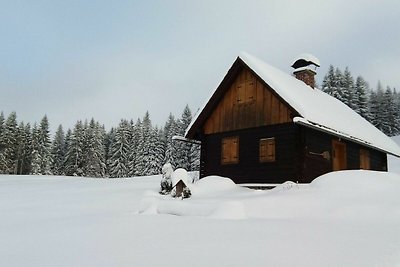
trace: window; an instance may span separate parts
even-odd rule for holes
[[[239,161],[239,138],[237,137],[228,137],[222,139],[221,164],[237,164]]]
[[[260,139],[259,146],[259,158],[260,162],[274,162],[276,159],[275,154],[276,156],[275,142],[275,138],[263,138],[265,139]]]
[[[369,151],[365,149],[360,149],[360,169],[364,169],[369,170],[370,168],[370,164]]]
[[[254,97],[255,89],[254,82],[252,81],[245,81],[247,82],[243,82],[237,85],[236,90],[236,95],[237,99],[236,100],[237,104],[250,104],[255,102],[255,95]]]

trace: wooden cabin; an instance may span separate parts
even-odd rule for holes
[[[279,70],[251,55],[243,53],[236,60],[213,94],[188,127],[185,138],[201,141],[201,150],[200,177],[215,175],[229,177],[236,183],[281,183],[287,181],[306,183],[327,172],[350,169],[365,169],[381,171],[387,171],[387,153],[400,157],[400,148],[388,137],[340,101],[315,88],[315,70],[319,63],[318,59],[306,54],[296,59],[292,66],[295,70],[293,76]]]

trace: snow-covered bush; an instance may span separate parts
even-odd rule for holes
[[[167,163],[163,165],[162,170],[162,177],[161,182],[160,184],[161,188],[159,193],[164,195],[169,194],[171,193],[172,189],[172,176],[174,171],[172,165],[169,163]]]

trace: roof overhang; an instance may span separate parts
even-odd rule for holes
[[[385,150],[381,148],[375,146],[369,142],[350,135],[336,130],[317,123],[309,121],[306,119],[302,117],[296,117],[292,119],[295,124],[296,124],[304,126],[318,131],[330,134],[337,137],[342,138],[369,148],[398,157],[400,157],[400,154],[397,154],[393,152]]]

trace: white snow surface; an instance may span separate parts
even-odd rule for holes
[[[120,179],[101,179],[37,176],[0,176],[0,266],[169,266],[360,266],[400,266],[400,176],[395,174],[365,171],[342,171],[321,176],[309,185],[298,185],[289,181],[272,190],[260,191],[238,187],[230,179],[215,176],[203,178],[191,187],[192,197],[184,200],[158,195],[160,176]]]
[[[395,173],[400,174],[400,158],[390,155],[388,155],[388,170],[391,172]],[[392,139],[396,144],[400,145],[400,135],[398,136],[396,136],[392,137]]]

